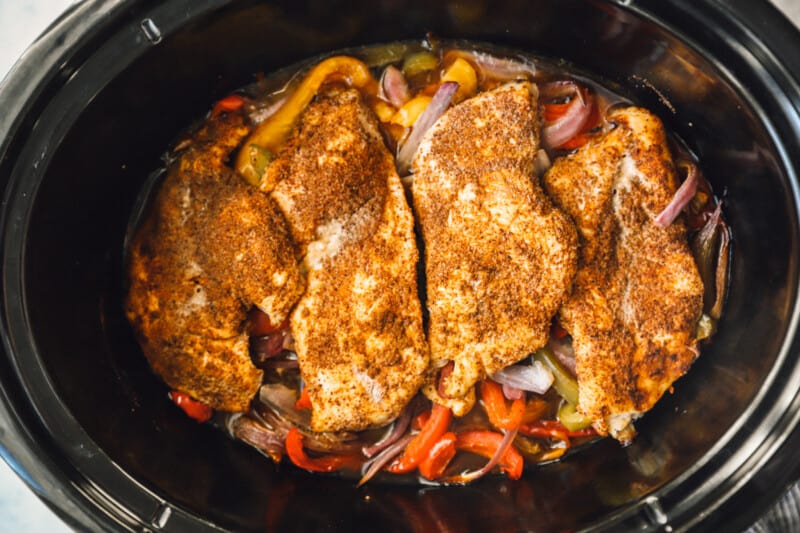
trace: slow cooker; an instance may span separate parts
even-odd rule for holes
[[[797,322],[800,138],[800,33],[767,2],[747,0],[583,0],[389,0],[367,1],[87,0],[72,6],[33,46],[0,87],[1,288],[0,313],[0,437],[6,460],[66,522],[78,529],[150,531],[515,531],[743,529],[800,475],[800,367]],[[213,428],[190,421],[165,400],[166,389],[148,368],[122,312],[123,243],[137,196],[171,141],[218,98],[268,72],[318,54],[357,45],[421,38],[428,32],[449,39],[465,39],[533,52],[574,66],[658,113],[695,153],[715,190],[722,196],[734,239],[729,298],[717,335],[688,374],[639,424],[640,437],[626,449],[607,439],[559,462],[529,469],[519,482],[493,476],[463,488],[381,483],[358,488],[352,480],[306,474],[286,465],[277,466]]]

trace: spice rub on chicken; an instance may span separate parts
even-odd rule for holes
[[[448,110],[425,135],[414,159],[413,201],[424,239],[428,307],[430,314],[429,339],[434,367],[447,367],[438,382],[434,378],[424,389],[426,395],[462,416],[473,406],[475,382],[521,360],[547,343],[551,320],[568,295],[577,266],[577,236],[571,220],[546,197],[534,175],[534,162],[539,142],[538,91],[531,83],[511,83],[481,94]]]
[[[418,253],[414,238],[413,219],[391,156],[379,132],[377,121],[357,90],[349,89],[318,96],[304,111],[295,130],[277,159],[269,166],[264,183],[277,183],[272,194],[290,223],[292,234],[304,257],[301,267],[307,276],[307,290],[291,316],[291,328],[301,372],[312,406],[311,428],[315,431],[358,430],[387,423],[397,417],[419,390],[430,358],[423,330],[417,280]]]
[[[688,370],[698,353],[695,329],[702,310],[703,285],[687,243],[686,228],[680,219],[662,230],[653,223],[654,218],[669,204],[679,184],[660,120],[645,109],[629,107],[610,112],[608,119],[615,127],[568,156],[558,159],[544,177],[545,188],[558,204],[574,218],[580,235],[581,257],[573,294],[560,311],[560,324],[571,334],[576,358],[579,389],[579,411],[592,420],[599,433],[628,443],[636,434],[631,421],[651,408],[673,383]]]
[[[262,382],[262,371],[253,365],[249,353],[246,325],[247,313],[255,304],[276,324],[283,322],[303,289],[286,222],[272,199],[249,185],[223,163],[249,130],[238,113],[212,117],[193,136],[184,150],[168,171],[147,217],[133,239],[129,251],[129,288],[126,304],[126,312],[151,367],[170,386],[213,408],[228,411],[246,411]]]

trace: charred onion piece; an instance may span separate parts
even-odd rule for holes
[[[455,82],[445,82],[439,87],[425,111],[419,116],[414,125],[410,134],[406,140],[399,148],[397,156],[397,164],[398,172],[402,177],[409,173],[413,158],[426,131],[445,113],[458,89],[459,84]]]
[[[678,189],[670,202],[664,209],[654,220],[654,224],[660,228],[665,228],[672,224],[681,212],[691,201],[695,194],[698,188],[699,178],[699,173],[697,167],[692,163],[687,161],[683,161],[677,166],[686,170],[686,178]]]

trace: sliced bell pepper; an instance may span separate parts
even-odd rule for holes
[[[316,94],[323,83],[331,79],[341,80],[351,87],[366,88],[371,85],[377,87],[377,83],[365,63],[353,57],[345,56],[334,56],[324,60],[311,69],[284,104],[273,115],[256,127],[239,152],[235,165],[236,170],[251,184],[258,185],[262,178],[250,164],[250,146],[256,145],[276,155],[291,132],[299,116]]]
[[[212,417],[214,412],[212,408],[198,401],[193,399],[185,393],[178,391],[172,391],[168,393],[168,395],[175,405],[179,407],[191,418],[201,423],[208,421]]]
[[[419,470],[422,476],[430,480],[434,480],[442,477],[450,462],[456,454],[456,443],[457,437],[453,432],[448,432],[442,435],[429,451],[427,456],[423,459],[419,465]]]
[[[419,431],[423,428],[429,419],[431,414],[431,410],[424,410],[415,416],[412,421],[411,424],[412,429]]]
[[[574,405],[564,401],[559,408],[557,414],[557,418],[568,431],[577,431],[585,429],[591,426],[592,420],[579,413]]]
[[[456,449],[477,454],[490,459],[492,458],[503,440],[503,435],[499,433],[485,430],[476,430],[459,433],[456,440]],[[510,479],[518,479],[521,477],[524,465],[524,459],[512,444],[502,456],[499,463],[502,471],[506,473]]]
[[[421,430],[409,443],[401,456],[388,466],[387,470],[393,473],[407,473],[413,471],[422,462],[439,439],[447,432],[451,419],[451,413],[448,408],[434,403],[430,417]]]
[[[330,455],[322,457],[314,458],[308,456],[303,449],[303,436],[296,427],[292,427],[289,431],[286,438],[285,443],[286,452],[293,464],[298,467],[307,470],[315,472],[331,472],[355,466],[357,460],[354,456],[334,455]]]
[[[312,409],[312,406],[309,394],[307,388],[303,388],[300,396],[295,404],[295,409],[299,410],[308,409]]]
[[[217,115],[223,112],[229,112],[238,110],[244,105],[244,98],[236,94],[232,94],[220,100],[216,103],[212,110],[212,115]]]
[[[519,432],[528,436],[542,438],[550,438],[564,441],[568,443],[570,438],[576,438],[593,436],[597,435],[596,429],[590,427],[581,429],[571,430],[567,429],[560,421],[554,420],[540,420],[528,424],[524,424],[520,427]]]
[[[525,410],[525,403],[524,399],[513,400],[510,409],[507,408],[505,397],[503,393],[501,385],[491,380],[487,379],[481,382],[480,387],[481,397],[488,417],[491,424],[499,429],[512,430],[516,428],[521,424]]]
[[[574,405],[579,404],[579,390],[577,381],[563,366],[549,348],[543,348],[536,352],[533,357],[538,360],[543,364],[553,373],[554,379],[553,386],[560,395],[568,402]]]

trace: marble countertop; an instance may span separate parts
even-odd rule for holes
[[[61,13],[75,1],[73,0],[0,0],[0,79],[2,79],[31,42]],[[16,475],[5,462],[0,461],[0,531],[22,531],[30,533],[56,533],[69,531],[68,527],[57,518]],[[800,26],[800,0],[774,0],[774,3],[796,23]]]

